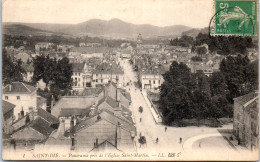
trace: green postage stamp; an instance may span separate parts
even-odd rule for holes
[[[258,4],[257,0],[215,0],[214,8],[213,27],[210,31],[212,36],[213,35],[257,35],[258,13]]]

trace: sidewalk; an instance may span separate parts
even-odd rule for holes
[[[162,123],[162,117],[161,119],[160,115],[157,114],[153,107],[151,107],[151,103],[148,98],[147,95],[147,93],[143,88],[142,92],[141,92],[150,110],[156,123],[159,124],[157,123]]]
[[[232,134],[228,134],[225,136],[223,136],[235,150],[239,151],[237,152],[249,151],[247,148],[240,145],[238,145],[238,141],[234,135]],[[232,135],[233,140],[232,140],[228,137],[231,137]]]

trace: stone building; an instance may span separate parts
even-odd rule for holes
[[[259,110],[259,105],[258,101],[259,97],[258,92],[251,92],[253,93],[246,94],[246,95],[235,98],[234,99],[234,115],[233,132],[234,134],[237,138],[239,142],[238,143],[247,148],[251,150],[253,150],[258,149],[259,145],[259,124],[258,120]]]

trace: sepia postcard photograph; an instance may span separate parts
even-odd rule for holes
[[[105,161],[255,161],[259,159],[259,83],[258,78],[259,48],[258,44],[259,30],[259,0],[2,0],[2,119],[2,160],[56,160]]]

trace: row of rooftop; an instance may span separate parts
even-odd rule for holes
[[[37,97],[36,88],[21,82],[16,82],[6,85],[3,89],[3,95],[2,99],[3,103],[3,119],[4,141],[7,142],[14,141],[18,148],[23,146],[30,147],[33,149],[48,148],[57,148],[83,150],[88,152],[91,151],[96,151],[104,149],[104,143],[110,145],[112,149],[119,152],[128,150],[131,151],[135,151],[134,139],[136,135],[136,129],[132,117],[132,113],[130,109],[131,101],[130,93],[123,89],[118,87],[116,83],[111,82],[103,86],[95,88],[86,88],[75,95],[62,96],[53,106],[52,105],[51,114],[41,107],[38,107],[35,102]]]

